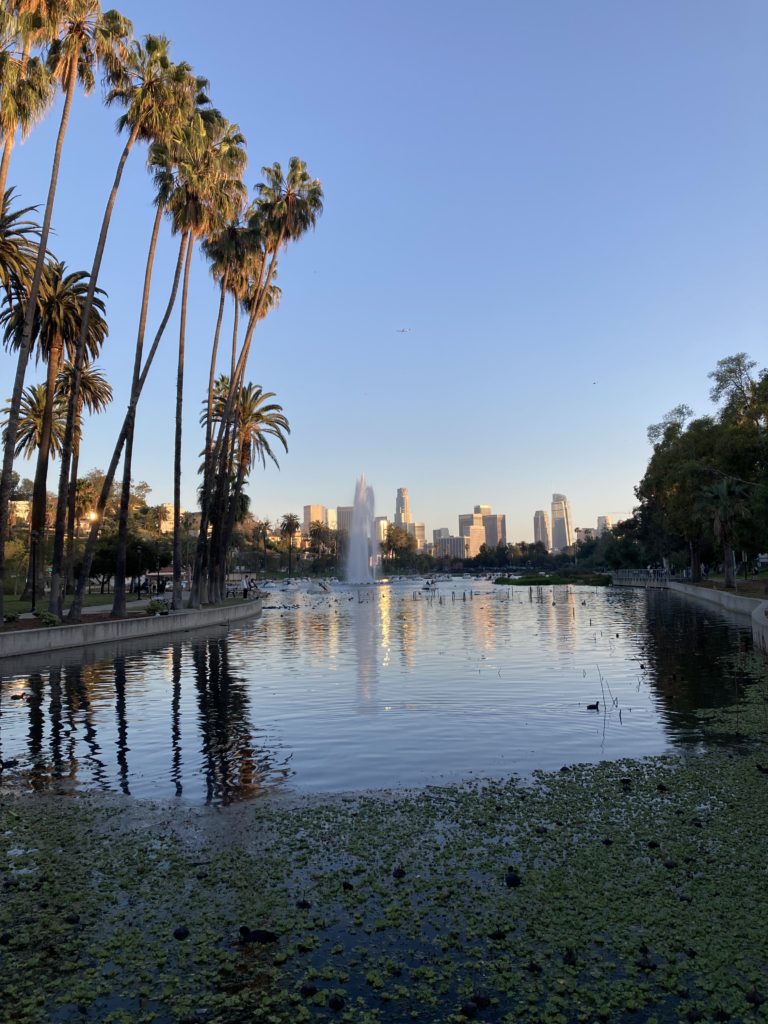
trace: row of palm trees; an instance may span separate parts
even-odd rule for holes
[[[155,214],[151,229],[127,409],[97,503],[68,618],[77,622],[106,504],[122,458],[114,615],[125,611],[125,563],[134,425],[138,401],[180,292],[174,459],[174,607],[181,607],[181,460],[187,313],[191,264],[196,246],[201,245],[219,287],[219,310],[211,346],[209,382],[202,420],[205,435],[200,490],[201,517],[190,600],[192,606],[221,597],[226,553],[251,466],[275,457],[269,438],[287,448],[288,422],[273,395],[245,381],[245,372],[256,326],[279,301],[278,255],[313,226],[322,210],[322,187],[299,158],[293,156],[285,173],[278,162],[266,168],[250,205],[243,179],[246,162],[245,140],[238,127],[212,106],[206,94],[208,84],[185,63],[171,61],[169,40],[158,34],[135,40],[130,23],[116,11],[102,11],[99,0],[3,0],[0,10],[0,183],[0,282],[5,340],[17,353],[16,375],[6,415],[0,488],[0,538],[7,535],[12,466],[17,451],[28,364],[34,351],[48,363],[45,399],[47,423],[40,433],[38,468],[42,497],[51,447],[59,456],[59,480],[53,543],[50,611],[61,616],[68,518],[87,373],[108,332],[103,295],[98,280],[124,168],[137,143],[148,144],[147,164],[154,184]],[[124,108],[117,125],[125,138],[104,212],[90,272],[70,273],[48,250],[62,149],[78,84],[88,93],[101,72],[107,104]],[[57,89],[64,94],[42,224],[32,221],[32,208],[14,208],[15,193],[5,187],[15,141],[29,132],[47,110]],[[178,241],[175,271],[165,311],[146,351],[148,311],[157,243],[164,218]],[[224,308],[228,299],[235,309],[228,374],[216,373]],[[63,430],[53,446],[53,422],[66,401]],[[58,289],[70,297],[52,312],[51,295]],[[2,614],[4,551],[0,543],[0,622]],[[67,384],[58,386],[66,354]]]

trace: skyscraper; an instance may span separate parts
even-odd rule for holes
[[[543,510],[537,510],[534,515],[534,543],[541,542],[545,547],[547,551],[551,551],[551,541],[549,517],[548,513]]]
[[[409,493],[407,488],[401,487],[397,492],[395,511],[394,524],[400,527],[405,527],[408,523],[412,522]]]
[[[554,493],[552,497],[551,511],[552,517],[552,550],[561,551],[571,546],[574,542],[570,504],[566,496],[562,494]]]
[[[485,532],[485,543],[490,548],[494,548],[500,545],[505,545],[507,541],[506,532],[506,517],[502,514],[493,514],[489,512],[488,514],[483,514],[482,519]]]

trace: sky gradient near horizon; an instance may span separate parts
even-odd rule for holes
[[[116,6],[133,21],[136,34],[166,34],[174,56],[210,79],[212,101],[248,138],[250,192],[262,165],[300,155],[325,187],[325,211],[315,230],[280,260],[281,307],[258,327],[247,376],[276,395],[291,423],[290,451],[276,468],[254,469],[248,488],[255,516],[276,519],[307,504],[349,505],[361,471],[375,490],[377,514],[393,515],[397,487],[408,487],[414,519],[457,532],[457,516],[482,502],[507,515],[508,539],[533,539],[533,512],[549,506],[554,490],[569,496],[576,526],[594,526],[598,515],[627,516],[650,453],[645,429],[682,401],[701,414],[710,410],[707,374],[721,357],[745,350],[765,366],[768,301],[768,62],[768,7],[757,0],[617,3],[612,0],[480,2],[471,10],[458,2],[294,3],[289,13],[245,0],[220,5],[217,23],[206,0],[124,0]],[[125,406],[152,210],[152,187],[139,150],[127,167],[99,283],[109,294],[110,340],[101,360],[116,390],[111,411],[86,425],[80,470],[106,466]],[[120,146],[98,88],[88,99],[78,93],[65,146],[50,248],[73,269],[88,268]],[[134,476],[151,484],[151,503],[172,500],[176,315],[139,406]],[[201,257],[193,268],[187,347],[183,503],[193,509],[201,440],[199,418],[218,296]],[[14,154],[9,177],[25,204],[44,202],[59,107]],[[175,243],[166,233],[159,251],[150,325],[157,322],[171,276]],[[14,363],[0,352],[0,377],[9,396]],[[19,461],[17,471],[31,478],[35,466]]]

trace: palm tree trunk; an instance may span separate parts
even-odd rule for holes
[[[0,161],[0,195],[4,195],[6,188],[9,167],[11,154],[14,146],[14,136],[10,134],[6,136],[5,143]]]
[[[237,342],[239,327],[239,301],[236,295],[234,301],[234,314],[231,357],[230,380],[233,378],[236,366]]]
[[[49,354],[47,369],[46,392],[33,488],[32,508],[30,519],[30,543],[43,540],[46,526],[47,498],[47,476],[51,444],[56,381],[60,368],[63,352],[63,343],[57,341]],[[37,578],[34,582],[36,592],[42,595],[45,575],[44,558],[37,558]],[[32,585],[31,575],[28,574],[25,589],[21,597],[26,597]]]
[[[124,617],[126,607],[125,577],[126,573],[127,529],[130,496],[132,453],[135,424],[135,406],[130,413],[126,436],[120,504],[118,515],[118,532],[116,556],[114,597],[111,617]],[[131,390],[132,395],[136,393],[141,370],[143,354],[143,344],[146,327],[152,273],[158,236],[163,213],[162,205],[158,205],[151,237],[145,273],[142,301],[135,353]]]
[[[52,562],[51,605],[56,600],[60,601],[60,585],[64,552],[70,463],[72,455],[82,367],[88,334],[88,328],[104,250],[112,214],[126,161],[138,136],[139,127],[137,123],[132,130],[121,154],[105,210],[89,279],[88,289],[82,313],[78,342],[72,359],[73,369],[67,412],[67,417],[61,451],[61,459]],[[57,591],[54,596],[54,583]]]
[[[27,308],[18,355],[14,386],[8,412],[4,436],[4,451],[2,471],[0,478],[0,539],[7,535],[12,473],[20,407],[25,375],[31,350],[35,314],[46,254],[64,139],[67,129],[76,82],[77,65],[74,61],[66,84],[65,97],[54,154],[50,181],[35,267],[27,301]],[[4,544],[0,543],[0,623],[4,617]]]
[[[727,589],[734,589],[736,585],[734,561],[734,553],[732,543],[725,541],[723,543],[724,567],[724,587]]]
[[[185,266],[180,322],[177,373],[175,437],[174,452],[174,508],[173,531],[173,591],[172,608],[179,611],[182,607],[182,586],[181,576],[182,564],[181,525],[181,500],[180,496],[181,480],[182,428],[184,359],[185,355],[185,336],[188,296],[189,279],[194,240],[190,237]]]
[[[67,593],[72,593],[75,549],[76,508],[77,496],[77,484],[79,464],[79,444],[74,447],[71,465],[68,498],[67,525],[64,576],[65,589]],[[80,417],[82,411],[80,407],[78,414]],[[56,613],[61,617],[61,609]],[[62,595],[62,608],[63,606],[63,593]]]
[[[691,582],[696,583],[701,582],[701,549],[700,540],[689,540],[689,547],[691,571]]]
[[[97,502],[96,515],[91,527],[83,557],[81,571],[67,621],[80,622],[83,599],[96,547],[101,523],[118,465],[128,433],[130,419],[135,413],[137,404],[160,342],[174,307],[185,254],[188,237],[185,233],[181,241],[171,293],[164,315],[154,339],[138,382],[136,393],[131,395],[129,404]]]

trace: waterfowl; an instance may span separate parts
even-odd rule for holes
[[[599,699],[597,702],[591,703],[587,705],[587,710],[595,710],[595,711],[599,710]]]

